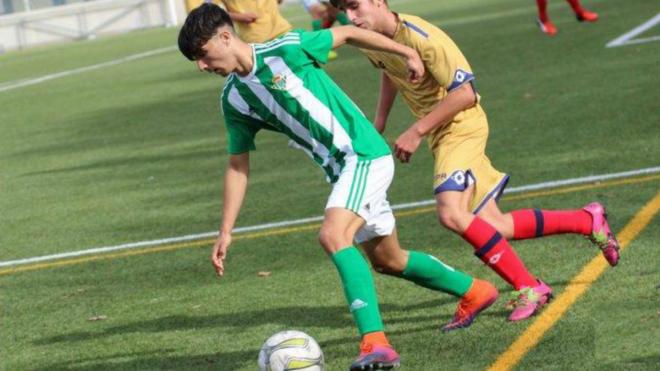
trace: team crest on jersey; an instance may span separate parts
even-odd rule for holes
[[[382,69],[386,69],[384,68],[386,67],[383,61],[378,61],[378,67]]]
[[[287,86],[287,79],[285,75],[278,74],[273,77],[271,81],[272,83],[272,88],[278,90],[286,90]]]

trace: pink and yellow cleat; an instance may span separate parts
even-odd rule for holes
[[[611,229],[607,220],[607,215],[603,205],[597,202],[593,202],[582,208],[592,216],[593,226],[591,235],[587,237],[602,251],[604,257],[611,266],[617,266],[619,259],[619,244]]]
[[[496,300],[498,296],[498,290],[490,283],[483,280],[479,280],[475,278],[471,287],[465,295],[461,299],[454,315],[453,319],[442,328],[442,332],[449,332],[461,328],[465,328],[470,326],[478,314],[493,304]]]
[[[552,290],[548,285],[537,279],[538,285],[534,287],[525,287],[513,293],[515,297],[509,302],[508,307],[513,309],[513,310],[509,317],[509,321],[518,321],[526,319],[537,313],[542,307],[552,299]]]
[[[389,345],[367,343],[363,342],[360,347],[360,354],[350,367],[350,371],[377,370],[389,370],[400,366],[400,358],[396,351]]]

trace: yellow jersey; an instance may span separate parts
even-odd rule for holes
[[[250,12],[255,13],[257,17],[256,21],[248,24],[234,21],[234,25],[237,29],[238,33],[242,40],[249,43],[263,43],[273,39],[291,30],[293,26],[279,13],[279,5],[277,0],[219,0],[219,3],[223,4],[227,11],[239,13]]]
[[[362,49],[374,66],[383,70],[403,97],[415,117],[420,118],[430,113],[443,98],[451,91],[466,83],[471,83],[474,79],[471,67],[462,53],[450,37],[437,27],[416,16],[402,14],[398,14],[398,23],[393,40],[417,50],[421,57],[426,69],[425,75],[419,83],[411,83],[408,79],[408,72],[404,59],[396,54]],[[474,106],[459,113],[453,118],[452,122],[442,128],[434,130],[428,137],[431,147],[434,148],[442,134],[453,126],[465,121],[479,119],[485,120],[485,113],[478,102]]]

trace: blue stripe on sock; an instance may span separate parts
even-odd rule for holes
[[[497,231],[486,244],[480,248],[474,254],[480,258],[481,258],[487,254],[502,238],[501,234]]]
[[[539,209],[533,209],[536,221],[536,225],[535,236],[537,237],[541,237],[543,236],[544,226],[544,218],[541,210]]]

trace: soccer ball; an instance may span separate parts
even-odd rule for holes
[[[290,330],[276,333],[268,339],[266,341],[261,348],[258,360],[259,371],[287,371],[291,370],[324,371],[324,358],[322,350],[316,341],[310,336],[300,331]]]

